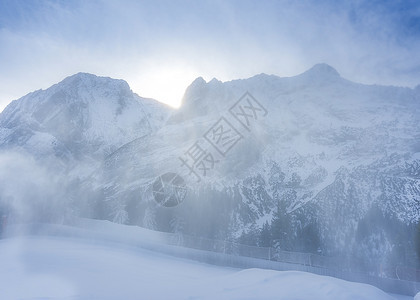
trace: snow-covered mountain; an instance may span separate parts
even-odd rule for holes
[[[201,78],[196,79],[187,90],[181,108],[173,113],[165,125],[153,134],[126,145],[107,157],[104,166],[92,178],[92,184],[97,190],[99,199],[107,199],[104,211],[110,211],[111,219],[168,231],[178,231],[190,234],[222,239],[238,239],[244,243],[259,244],[262,226],[266,221],[274,232],[284,230],[289,237],[273,236],[272,241],[276,246],[287,250],[314,251],[330,255],[350,255],[354,257],[375,256],[375,265],[380,260],[390,260],[404,252],[409,257],[415,257],[413,230],[420,217],[420,160],[419,149],[420,95],[417,89],[358,84],[344,79],[331,66],[320,64],[298,76],[286,78],[261,74],[248,79],[222,83],[216,79],[206,82]],[[161,207],[154,201],[151,189],[156,177],[167,172],[177,173],[186,181],[189,193],[184,202],[171,210]],[[223,130],[236,129],[241,138],[225,153],[218,152],[208,135],[225,121]],[[194,158],[202,149],[213,156],[206,161],[208,168],[205,172],[199,162],[191,169]],[[237,115],[238,101],[252,99],[241,106],[249,116],[249,127],[244,118]],[[245,109],[247,103],[260,110]]]
[[[170,112],[166,107],[134,95],[125,82],[79,73],[46,90],[30,94],[10,104],[0,116],[0,147],[5,148],[22,148],[38,157],[54,155],[71,161],[74,166],[85,155],[95,161],[95,171],[74,191],[78,207],[83,207],[82,215],[163,230],[220,239],[233,239],[253,245],[272,246],[278,249],[346,256],[373,267],[386,263],[408,265],[414,261],[414,232],[420,218],[420,89],[358,84],[342,78],[336,70],[320,63],[301,75],[287,78],[261,74],[248,79],[223,82],[198,78],[187,88],[181,109]],[[161,207],[153,199],[153,184],[157,177],[168,172],[177,174],[183,178],[188,189],[187,198],[174,208]]]
[[[14,101],[6,107],[0,116],[0,148],[26,151],[40,159],[58,158],[66,167],[77,167],[82,160],[92,164],[97,161],[101,161],[108,155],[126,143],[152,133],[162,126],[170,112],[169,108],[152,99],[141,98],[132,92],[125,81],[102,77],[84,73],[78,73],[47,89],[34,92]]]

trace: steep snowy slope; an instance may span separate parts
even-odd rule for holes
[[[415,154],[418,150],[420,95],[411,89],[390,87],[368,86],[353,83],[341,78],[334,69],[326,65],[318,65],[303,74],[292,78],[281,78],[262,74],[246,80],[239,80],[223,83],[216,80],[206,83],[199,77],[187,90],[182,108],[171,116],[167,124],[153,135],[125,146],[107,159],[105,171],[110,184],[122,178],[124,182],[139,184],[145,183],[166,172],[181,173],[192,188],[196,187],[197,176],[179,160],[197,141],[205,150],[214,152],[214,159],[219,161],[204,175],[199,169],[201,183],[217,183],[228,186],[257,173],[263,173],[276,162],[289,180],[294,176],[300,181],[297,201],[290,209],[296,209],[311,199],[335,180],[337,171],[371,164],[391,155],[408,155],[412,158],[401,158],[400,162],[416,161]],[[204,136],[221,117],[226,118],[243,136],[226,155],[220,155]],[[265,116],[248,117],[252,126],[246,128],[237,122],[229,110],[245,92],[249,92],[267,111]]]
[[[170,109],[154,100],[141,98],[132,92],[125,81],[102,77],[84,73],[79,73],[65,79],[61,82],[45,90],[40,90],[27,95],[7,106],[0,116],[0,149],[22,149],[38,158],[48,159],[55,157],[63,161],[67,166],[77,165],[82,160],[99,161],[126,143],[152,133],[162,125],[168,116]]]

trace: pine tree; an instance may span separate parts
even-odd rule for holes
[[[149,229],[156,230],[156,215],[155,208],[150,206],[146,208],[142,224],[143,226],[144,227]]]
[[[113,218],[112,221],[115,223],[122,224],[126,224],[128,221],[128,213],[126,210],[126,205],[120,202],[118,204],[117,202],[111,214]]]
[[[273,242],[274,247],[282,250],[286,250],[290,251],[293,250],[293,234],[292,230],[291,217],[287,212],[285,203],[282,201],[278,201],[277,209],[274,214],[272,222],[271,231]]]
[[[268,183],[269,183],[270,190],[272,194],[273,199],[278,199],[279,194],[283,185],[284,179],[285,179],[285,175],[281,170],[281,169],[278,164],[274,162],[270,170],[269,175]]]
[[[258,245],[261,247],[271,247],[272,245],[272,238],[271,229],[269,224],[267,220],[263,225],[263,226],[260,233],[259,241]]]
[[[314,223],[310,223],[304,227],[301,231],[299,236],[298,237],[302,245],[302,249],[300,249],[304,252],[317,253],[321,246],[319,231],[317,225]]]
[[[175,240],[174,242],[178,245],[182,245],[183,243],[183,234],[185,223],[185,222],[182,217],[174,216],[171,220],[170,222],[171,232],[175,234],[172,236],[176,239]]]

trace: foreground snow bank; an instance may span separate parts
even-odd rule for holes
[[[356,299],[393,299],[391,296],[372,286],[301,272],[285,272],[256,269],[241,270],[224,267],[218,267],[155,253],[147,250],[106,243],[90,242],[73,238],[27,237],[0,240],[0,299],[185,299]]]

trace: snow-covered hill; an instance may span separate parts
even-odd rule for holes
[[[121,239],[115,240],[101,240],[101,234],[107,234],[110,226],[104,226],[100,231],[98,226],[107,224],[96,222],[97,227],[95,231],[66,227],[67,236],[43,234],[39,236],[17,236],[0,241],[0,290],[2,299],[161,299],[317,299],[367,299],[371,300],[388,299],[409,299],[409,297],[387,294],[373,286],[303,272],[254,269],[244,270],[210,265],[166,255],[121,243]],[[145,240],[150,239],[150,232],[113,226],[115,236]],[[68,237],[79,236],[82,232],[87,238]],[[56,226],[59,233],[62,226]]]

